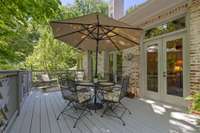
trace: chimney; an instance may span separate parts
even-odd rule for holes
[[[124,16],[124,0],[110,0],[109,5],[109,16],[115,19],[119,19]]]

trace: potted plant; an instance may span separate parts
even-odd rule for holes
[[[200,115],[200,92],[198,92],[196,93],[191,95],[186,98],[186,100],[188,100],[190,102],[189,109],[190,112],[197,115]],[[198,121],[198,125],[200,125],[200,121]]]
[[[190,101],[191,103],[190,107],[189,108],[190,112],[192,112],[192,113],[200,115],[200,92],[198,92],[194,94],[187,97],[186,100]]]

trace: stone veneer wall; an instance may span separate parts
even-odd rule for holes
[[[190,85],[191,93],[193,93],[195,91],[200,91],[200,0],[191,0],[190,6],[189,9],[190,18],[189,19],[189,23],[190,29],[189,33],[190,49]]]
[[[139,65],[140,61],[139,56],[140,52],[139,51],[139,46],[137,46],[123,50],[123,66],[122,70],[123,72],[123,76],[127,76],[126,75],[130,76],[129,86],[128,91],[135,93],[137,95],[138,95],[139,87]],[[131,59],[128,59],[129,58]]]

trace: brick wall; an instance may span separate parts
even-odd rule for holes
[[[191,0],[190,6],[189,9],[190,19],[189,17],[190,32],[189,30],[190,46],[190,85],[191,93],[193,93],[195,91],[200,91],[200,0]]]

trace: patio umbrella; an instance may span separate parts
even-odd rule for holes
[[[143,30],[139,28],[135,28],[125,23],[116,20],[105,16],[99,13],[93,13],[91,14],[71,19],[64,20],[60,21],[51,21],[50,24],[53,30],[54,37],[57,39],[67,43],[72,46],[81,50],[86,51],[90,50],[92,51],[96,51],[96,62],[95,76],[97,79],[97,75],[98,69],[97,71],[98,59],[98,55],[99,51],[108,50],[117,50],[129,48],[139,44],[140,38],[142,31]],[[96,99],[95,97],[95,101],[96,103]]]

